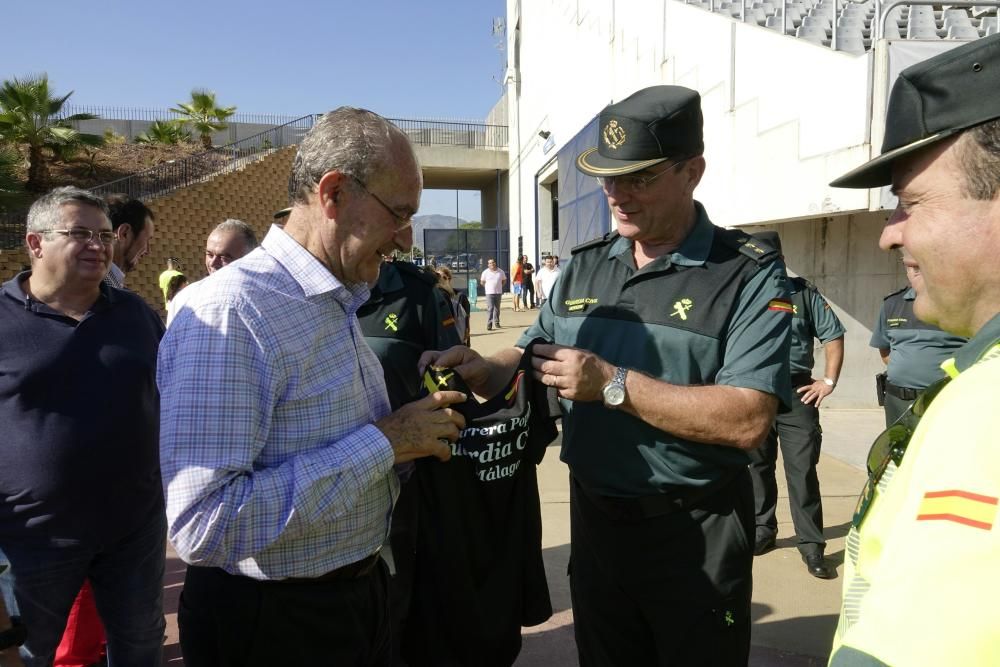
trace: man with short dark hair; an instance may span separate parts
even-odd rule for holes
[[[563,408],[562,458],[570,467],[571,562],[570,573],[575,635],[582,665],[746,665],[749,654],[754,510],[747,454],[765,438],[780,400],[789,403],[789,312],[785,272],[778,252],[743,233],[717,228],[692,195],[705,170],[699,93],[679,86],[655,86],[637,92],[600,112],[600,143],[577,156],[577,169],[600,180],[618,230],[577,247],[536,320],[512,348],[485,359],[466,347],[426,356],[422,361],[455,368],[478,395],[494,396],[534,337],[553,343],[533,345],[535,378],[559,391]]]
[[[365,342],[356,315],[377,279],[382,256],[393,251],[398,234],[406,234],[421,198],[422,174],[406,135],[378,114],[344,106],[319,118],[298,148],[289,183],[290,212],[283,227],[273,226],[259,248],[202,281],[179,307],[161,346],[158,382],[162,392],[161,451],[171,543],[188,566],[178,620],[185,663],[191,667],[233,664],[258,665],[384,664],[389,660],[388,574],[378,552],[387,538],[392,507],[400,486],[393,464],[431,455],[446,460],[465,420],[447,405],[466,399],[460,392],[438,392],[392,411],[379,362]]]
[[[111,287],[123,288],[127,274],[136,269],[140,260],[149,252],[149,246],[154,234],[154,214],[142,201],[123,194],[113,194],[106,197],[109,217],[116,235],[113,261],[105,280]]]
[[[5,427],[0,449],[0,544],[16,575],[14,592],[22,620],[31,630],[22,650],[26,665],[50,665],[73,602],[86,577],[90,581],[106,631],[110,664],[160,666],[163,639],[162,586],[165,557],[165,525],[157,446],[159,402],[155,384],[156,352],[164,325],[137,295],[101,284],[110,265],[115,238],[104,201],[86,191],[68,187],[56,189],[34,202],[28,214],[26,238],[32,269],[3,284],[0,299],[0,423]]]
[[[899,665],[948,665],[981,666],[1000,664],[1000,607],[1000,579],[995,575],[1000,556],[1000,412],[996,395],[1000,380],[1000,274],[996,270],[1000,241],[1000,34],[967,43],[904,69],[893,86],[888,105],[882,154],[831,183],[833,187],[872,188],[891,185],[899,203],[888,219],[879,242],[884,251],[899,251],[915,292],[913,313],[925,322],[971,340],[941,365],[947,377],[921,392],[898,420],[876,439],[867,458],[868,480],[859,500],[845,547],[844,602],[830,660],[832,667]]]
[[[236,260],[241,258],[258,246],[256,235],[252,227],[244,221],[235,219],[228,219],[215,227],[206,240],[205,263],[207,273],[211,274]]]

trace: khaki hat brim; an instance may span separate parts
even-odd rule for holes
[[[597,147],[592,147],[581,153],[576,160],[577,168],[584,173],[596,177],[622,175],[642,170],[669,160],[669,157],[635,161],[629,160],[618,160],[606,157],[600,154]]]

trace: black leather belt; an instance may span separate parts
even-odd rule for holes
[[[635,520],[656,518],[692,509],[730,485],[742,473],[746,473],[746,468],[736,468],[728,472],[720,479],[703,486],[677,487],[665,493],[629,498],[606,496],[587,488],[572,476],[572,483],[586,498],[599,507],[606,513],[614,518],[625,520]]]
[[[921,390],[907,387],[902,387],[895,385],[888,381],[885,381],[885,389],[886,393],[905,401],[914,401],[919,394]]]
[[[357,579],[368,575],[375,569],[380,557],[380,552],[376,552],[362,560],[338,568],[316,577],[292,577],[279,580],[272,580],[278,583],[313,583]]]

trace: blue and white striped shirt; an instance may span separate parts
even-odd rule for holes
[[[347,286],[280,228],[272,227],[259,249],[190,288],[160,347],[157,378],[161,394],[160,452],[171,543],[184,561],[261,579],[316,576],[371,555],[384,542],[398,486],[390,443],[372,423],[390,412],[381,366],[362,336],[355,313],[368,297],[366,285]]]

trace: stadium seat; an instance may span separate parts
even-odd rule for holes
[[[822,44],[827,40],[828,36],[825,29],[820,27],[803,25],[798,28],[795,33],[796,37],[815,43]]]
[[[838,31],[835,40],[835,50],[842,51],[853,54],[858,55],[864,54],[866,51],[863,38],[859,34],[849,33],[843,34]]]
[[[936,25],[918,24],[911,23],[908,27],[906,37],[908,39],[933,40],[940,39],[937,33]]]
[[[979,38],[979,31],[971,25],[951,25],[947,31],[946,39],[970,40]]]

